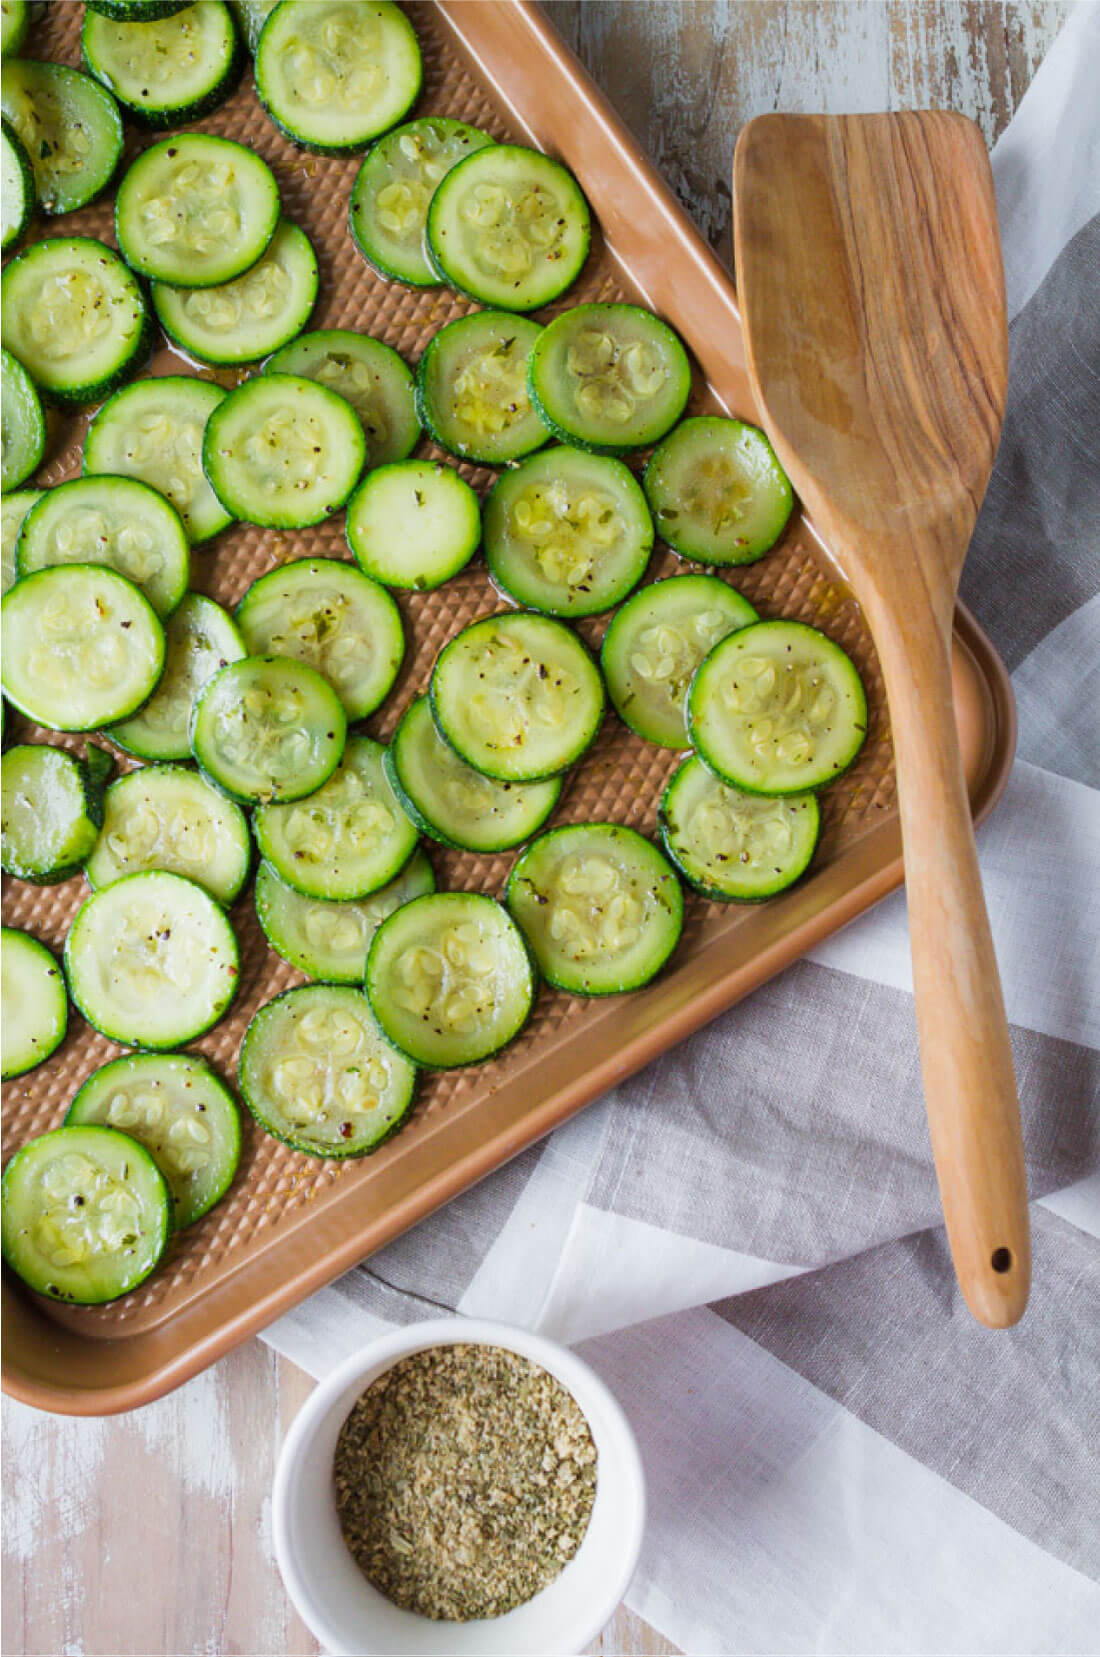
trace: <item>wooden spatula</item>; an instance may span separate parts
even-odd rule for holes
[[[841,117],[768,115],[751,121],[740,135],[733,168],[736,271],[752,382],[772,445],[863,605],[883,668],[895,750],[921,1058],[932,1146],[956,1273],[970,1310],[983,1325],[1005,1327],[1021,1318],[1030,1288],[1030,1246],[1019,1110],[1001,989],[983,896],[953,711],[950,657],[952,615],[961,567],[993,463],[1004,411],[1008,359],[1004,285],[991,174],[983,140],[972,122],[948,112]]]

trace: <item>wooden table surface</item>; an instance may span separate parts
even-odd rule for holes
[[[310,1379],[255,1340],[172,1396],[125,1418],[80,1421],[38,1414],[5,1400],[3,1415],[3,1599],[0,1647],[5,1657],[196,1657],[304,1657],[319,1649],[286,1602],[272,1557],[269,1491],[277,1448],[311,1385]],[[606,0],[555,0],[546,7],[721,255],[730,263],[730,164],[737,130],[752,115],[775,109],[850,111],[940,105],[970,114],[991,144],[1006,124],[1073,0]],[[675,1648],[623,1609],[591,1651],[659,1657]]]

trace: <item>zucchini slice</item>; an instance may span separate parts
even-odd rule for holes
[[[235,86],[245,59],[232,18],[223,0],[202,0],[170,15],[122,22],[87,8],[80,40],[86,67],[110,91],[136,120],[153,127],[179,125],[200,119],[223,103]]]
[[[756,561],[775,545],[793,510],[793,490],[763,431],[738,420],[709,416],[685,420],[660,443],[648,462],[643,483],[661,536],[680,555],[713,566],[741,565]]]
[[[539,829],[557,804],[563,786],[561,777],[527,784],[500,783],[474,770],[449,747],[436,731],[427,697],[416,698],[404,714],[385,757],[386,773],[405,812],[418,829],[439,843],[482,853],[500,852],[522,843]]]
[[[46,443],[46,422],[38,392],[31,377],[17,358],[5,349],[0,351],[0,438],[2,445],[2,487],[5,492],[16,489],[41,465]]]
[[[5,872],[34,884],[47,885],[61,882],[77,874],[93,851],[104,817],[104,777],[114,765],[102,750],[90,750],[106,763],[87,764],[71,752],[48,744],[22,744],[8,749],[0,762],[0,791],[2,795],[2,864]]]
[[[531,320],[498,311],[484,311],[456,319],[439,330],[430,341],[418,364],[416,386],[417,405],[420,421],[436,443],[464,460],[499,466],[529,454],[547,442],[548,432],[530,403],[527,387],[528,360],[542,327]]]
[[[604,714],[604,693],[601,677],[584,644],[568,627],[558,621],[524,612],[485,617],[463,630],[443,649],[436,661],[430,684],[431,711],[438,730],[455,752],[476,770],[505,782],[541,781],[563,771],[580,758],[594,740]]]
[[[680,766],[665,791],[659,806],[659,829],[664,848],[686,881],[706,898],[721,902],[752,902],[766,899],[793,884],[810,864],[820,833],[820,811],[815,793],[768,797],[731,788],[716,778],[698,758],[692,755]]]
[[[485,555],[494,584],[521,605],[552,616],[579,617],[600,613],[621,602],[644,575],[654,543],[653,526],[642,489],[626,465],[616,459],[565,447],[554,447],[535,455],[499,478],[486,501],[484,525]]]
[[[435,876],[427,856],[418,848],[397,876],[378,891],[359,901],[332,902],[302,895],[281,879],[270,864],[262,862],[257,872],[254,895],[257,918],[273,950],[312,979],[362,986],[370,941],[381,922],[406,902],[435,891]]]
[[[35,211],[37,200],[33,171],[23,143],[6,120],[0,120],[0,202],[2,209],[2,251],[7,252],[23,235]]]
[[[418,1067],[380,1035],[361,990],[319,983],[290,989],[260,1008],[247,1029],[240,1053],[239,1080],[241,1095],[255,1119],[271,1135],[306,1155],[337,1160],[366,1155],[398,1131],[412,1108]]]
[[[3,692],[10,702],[35,723],[56,730],[88,731],[129,716],[148,698],[161,674],[165,648],[164,631],[150,604],[132,583],[105,566],[69,565],[42,570],[19,580],[4,597],[0,611],[2,619]]]
[[[239,807],[192,769],[166,764],[141,767],[117,779],[106,791],[101,834],[84,867],[89,884],[95,891],[125,876],[151,870],[163,870],[190,878],[226,907],[239,895],[250,870],[252,849],[247,820]]]
[[[234,999],[240,978],[237,940],[222,908],[203,888],[177,874],[158,870],[128,875],[93,893],[78,910],[65,945],[65,965],[73,1001],[90,1024],[114,1042],[156,1050],[170,1049],[197,1038],[217,1023]]]
[[[2,986],[3,1059],[2,1074],[4,1080],[22,1075],[45,1061],[63,1041],[67,1029],[68,1002],[63,971],[48,948],[38,940],[19,929],[4,927],[0,933],[0,982]]]
[[[347,542],[361,569],[373,579],[394,587],[424,590],[437,588],[465,567],[476,551],[481,539],[481,512],[477,494],[453,468],[429,460],[407,460],[376,468],[359,484],[347,504],[346,529]]]
[[[30,11],[29,0],[0,0],[0,55],[6,58],[18,56],[24,45],[30,28]]]
[[[242,33],[249,53],[255,53],[263,27],[268,17],[280,0],[230,0],[230,4]]]
[[[868,719],[866,696],[857,669],[843,650],[820,631],[797,621],[777,620],[756,623],[727,636],[710,651],[697,672],[688,696],[689,732],[699,757],[724,783],[756,794],[786,795],[822,787],[835,779],[853,762],[865,740]]]
[[[214,365],[233,365],[255,362],[293,338],[303,329],[316,302],[318,291],[318,267],[313,247],[305,233],[285,217],[258,261],[234,280],[209,288],[174,287],[158,282],[152,286],[153,306],[166,336],[194,359]]]
[[[119,184],[115,206],[115,229],[119,248],[130,267],[153,281],[191,287],[207,287],[229,282],[258,261],[274,235],[279,221],[279,190],[270,168],[253,150],[233,141],[200,131],[173,135],[148,147],[133,161]]]
[[[212,600],[198,593],[188,593],[167,622],[164,670],[151,697],[134,717],[112,726],[108,733],[112,741],[129,753],[148,761],[190,760],[192,756],[189,733],[192,706],[200,688],[218,670],[248,654],[233,619]]]
[[[190,543],[179,515],[161,494],[137,479],[104,475],[78,478],[58,485],[33,507],[22,525],[17,546],[17,569],[21,577],[46,568],[70,565],[100,565],[113,569],[135,584],[162,618],[171,613],[185,595],[190,577]]]
[[[29,59],[5,61],[0,72],[0,105],[4,117],[21,142],[32,167],[38,203],[47,215],[71,212],[93,200],[111,181],[122,153],[123,127],[119,109],[111,93],[88,75],[60,64]]]
[[[192,544],[207,541],[234,521],[218,500],[202,472],[202,440],[207,418],[226,396],[225,388],[202,379],[174,375],[141,380],[115,393],[94,415],[85,438],[82,467],[84,475],[108,474],[134,477],[158,490],[179,514]]]
[[[481,304],[519,312],[530,311],[561,296],[579,275],[588,253],[591,231],[589,206],[575,178],[564,166],[535,150],[507,143],[481,149],[452,168],[438,185],[428,208],[425,245],[430,263],[442,279]]]
[[[366,467],[372,468],[407,458],[419,440],[421,429],[416,410],[413,375],[405,361],[392,347],[365,334],[339,329],[307,332],[275,353],[265,364],[263,372],[287,373],[314,380],[345,398],[360,418],[366,444]]]
[[[16,549],[19,533],[23,522],[31,509],[45,492],[41,490],[20,490],[2,498],[2,582],[0,593],[6,593],[16,580]]]
[[[579,823],[546,832],[521,854],[508,878],[506,904],[525,935],[546,981],[558,988],[584,997],[636,990],[651,980],[671,956],[682,931],[683,895],[677,875],[659,849],[628,826],[608,823]]]
[[[148,23],[170,17],[190,7],[194,0],[86,0],[87,9],[115,21],[130,23]]]
[[[204,434],[203,467],[216,495],[226,509],[244,521],[271,528],[301,528],[321,522],[343,505],[363,470],[366,448],[362,427],[351,405],[336,393],[308,379],[287,374],[265,374],[245,382],[229,394],[210,417]]]
[[[372,147],[361,166],[351,192],[349,215],[351,233],[363,257],[382,275],[414,287],[438,286],[438,278],[423,249],[429,203],[440,181],[461,159],[495,142],[485,131],[447,117],[431,116],[415,120],[390,131]]]
[[[669,578],[639,589],[615,614],[605,634],[601,651],[601,665],[609,696],[622,721],[644,739],[675,750],[691,747],[686,722],[686,698],[690,683],[701,661],[722,637],[759,619],[755,610],[737,591],[717,576],[694,574]]]
[[[533,1007],[537,985],[533,962],[520,932],[506,910],[494,899],[479,893],[449,892],[422,897],[404,905],[380,924],[368,953],[365,984],[371,1009],[386,1038],[417,1063],[440,1070],[478,1063],[501,1052],[525,1027]]]
[[[109,1127],[59,1127],[26,1143],[3,1172],[3,1258],[32,1290],[56,1300],[89,1305],[111,1301],[135,1288],[149,1276],[163,1256],[170,1230],[170,1199],[166,1184],[152,1157],[136,1140]]]
[[[3,343],[23,364],[46,399],[65,407],[81,407],[101,401],[137,371],[147,357],[152,338],[152,326],[140,286],[115,251],[88,237],[55,237],[30,245],[7,265],[2,277]]]
[[[261,804],[254,814],[253,827],[261,854],[285,883],[307,896],[336,901],[360,899],[388,884],[404,867],[417,845],[417,830],[405,814],[383,766],[383,747],[364,735],[349,737],[342,762],[325,784],[307,798],[293,803]]]
[[[365,718],[381,704],[394,682],[406,650],[400,613],[387,591],[348,562],[334,559],[300,559],[273,569],[253,582],[238,605],[236,621],[249,654],[289,657],[308,664],[321,674],[338,694],[349,721]]]
[[[190,741],[195,758],[209,779],[240,804],[295,800],[315,791],[334,773],[345,747],[346,719],[337,694],[320,674],[304,663],[278,657],[246,657],[217,671],[203,684],[194,701],[190,721]]]
[[[577,306],[564,312],[545,328],[530,358],[527,383],[533,405],[551,432],[562,441],[601,452],[615,453],[648,446],[662,437],[681,416],[691,391],[691,366],[683,345],[670,326],[650,312],[630,304],[602,303]]]
[[[402,119],[416,101],[422,82],[421,52],[414,28],[399,7],[388,0],[287,0],[266,20],[255,51],[256,93],[275,126],[295,143],[321,154],[338,155],[365,149],[370,141]]]
[[[241,1121],[235,1099],[203,1058],[196,1055],[139,1053],[116,1058],[92,1073],[76,1094],[64,1120],[67,1127],[97,1125],[127,1133],[152,1156],[163,1177],[171,1197],[173,1229],[184,1229],[210,1210],[226,1192],[236,1172],[241,1152]]]

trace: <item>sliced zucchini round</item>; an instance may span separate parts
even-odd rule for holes
[[[10,702],[35,723],[55,730],[91,731],[132,714],[150,695],[162,671],[165,647],[164,631],[150,604],[132,583],[104,566],[68,565],[46,569],[20,579],[4,597],[0,613],[2,618],[3,692]]]
[[[84,475],[110,474],[137,478],[162,493],[179,515],[193,545],[210,539],[234,521],[218,500],[202,472],[202,438],[207,418],[226,396],[225,388],[202,379],[172,375],[141,380],[115,393],[94,415],[85,437],[82,468]]]
[[[756,427],[737,420],[710,416],[685,420],[661,442],[648,462],[643,483],[661,536],[680,555],[709,565],[728,566],[754,562],[775,545],[793,510],[793,490],[764,433]]]
[[[419,96],[422,78],[421,54],[415,30],[400,8],[388,0],[285,0],[265,22],[254,56],[257,95],[274,124],[291,140],[318,153],[334,155],[365,149],[370,141],[402,119]]]
[[[435,890],[435,876],[427,856],[418,848],[395,879],[363,900],[335,902],[304,896],[281,879],[270,864],[262,862],[257,872],[254,895],[257,917],[270,945],[283,958],[315,980],[362,985],[370,941],[381,922],[403,904]]]
[[[248,655],[233,619],[212,600],[198,593],[188,593],[167,622],[164,670],[151,697],[134,717],[110,727],[109,738],[125,751],[147,761],[191,760],[189,731],[192,707],[199,690],[216,671]]]
[[[112,1041],[155,1050],[171,1049],[197,1038],[220,1020],[235,996],[239,979],[238,941],[222,908],[201,886],[177,874],[158,870],[128,875],[93,893],[78,910],[65,945],[65,963],[72,999],[89,1023]]]
[[[194,0],[86,0],[87,9],[118,22],[137,23],[148,23],[170,17],[188,8]]]
[[[520,855],[508,879],[506,904],[523,932],[548,983],[570,993],[588,996],[614,994],[637,989],[650,981],[670,957],[681,935],[684,897],[675,871],[655,845],[630,828],[611,823],[582,823],[547,831]]]
[[[365,735],[350,736],[342,761],[328,781],[308,798],[294,803],[260,805],[254,815],[253,826],[260,853],[286,883],[307,896],[336,901],[361,899],[391,882],[404,866],[417,845],[417,830],[403,810],[383,766],[384,748]]]
[[[650,312],[631,304],[601,303],[572,307],[546,327],[530,357],[527,384],[533,405],[550,431],[563,442],[603,452],[622,452],[648,446],[662,437],[681,416],[691,391],[691,366],[683,345],[670,326]]]
[[[138,370],[148,354],[153,329],[140,286],[115,251],[88,237],[55,237],[31,245],[8,264],[2,275],[3,344],[20,360],[46,398],[64,407],[81,407],[101,401]]]
[[[229,0],[244,38],[249,54],[255,53],[263,26],[268,17],[280,0]]]
[[[811,861],[820,833],[820,813],[815,793],[770,797],[731,788],[716,778],[698,758],[692,755],[680,766],[663,794],[659,809],[659,829],[664,848],[686,881],[704,896],[715,901],[755,902],[771,897],[799,879]]]
[[[33,381],[20,361],[5,349],[0,351],[0,437],[2,445],[2,487],[4,491],[15,490],[38,468],[44,455],[46,440],[46,424],[41,402]]]
[[[263,372],[287,373],[316,381],[348,400],[361,421],[366,445],[366,466],[372,468],[407,458],[419,440],[421,428],[416,410],[413,375],[405,361],[392,347],[370,336],[349,330],[336,329],[307,332],[281,349],[264,364]]]
[[[418,898],[397,910],[377,929],[368,954],[365,983],[371,1009],[386,1038],[417,1063],[440,1070],[476,1064],[499,1053],[528,1023],[538,985],[534,967],[523,937],[506,910],[494,899],[479,893],[449,892]]]
[[[301,559],[275,568],[253,582],[239,604],[235,618],[249,654],[289,657],[307,663],[326,679],[339,696],[349,721],[365,718],[381,704],[393,684],[402,663],[405,648],[401,615],[387,591],[348,562],[334,559]]]
[[[431,711],[438,730],[455,752],[476,770],[505,782],[539,781],[559,774],[581,757],[595,739],[603,716],[604,692],[600,674],[582,641],[561,622],[524,612],[485,617],[460,632],[437,657],[430,684]]]
[[[17,548],[17,569],[21,577],[49,567],[99,564],[117,571],[137,586],[162,618],[171,613],[185,595],[190,578],[190,545],[182,521],[168,501],[154,489],[134,478],[103,475],[76,478],[51,489],[30,511],[21,528]]]
[[[6,120],[0,120],[0,202],[2,209],[2,251],[7,252],[23,236],[37,205],[37,197],[32,168],[22,141]]]
[[[14,129],[31,163],[38,202],[45,214],[68,213],[90,202],[112,180],[123,149],[123,124],[117,104],[108,90],[86,74],[58,63],[24,59],[5,60],[0,75],[0,105],[5,120]]]
[[[68,1001],[63,971],[48,948],[38,940],[19,929],[4,927],[0,933],[0,982],[2,986],[3,1059],[2,1076],[5,1081],[23,1074],[47,1060],[65,1037],[68,1014]]]
[[[32,507],[42,498],[44,491],[31,489],[20,491],[4,496],[2,502],[2,582],[0,594],[7,592],[16,580],[16,547],[21,526]]]
[[[405,812],[418,829],[439,843],[482,853],[498,852],[523,843],[540,828],[558,802],[562,787],[561,777],[525,784],[500,782],[479,773],[461,759],[439,735],[434,725],[427,696],[412,702],[398,726],[385,757],[386,773]]]
[[[701,661],[720,638],[759,619],[755,610],[737,591],[715,575],[692,574],[663,580],[639,589],[615,615],[604,636],[600,661],[609,696],[623,723],[647,740],[676,750],[691,747],[686,722],[686,697],[690,683]]]
[[[600,613],[620,602],[643,576],[653,547],[653,526],[641,487],[622,461],[568,447],[555,447],[536,454],[499,478],[486,501],[484,524],[485,557],[495,586],[524,606],[553,616],[580,617]]]
[[[190,724],[190,741],[195,758],[209,779],[240,804],[296,800],[315,791],[334,773],[345,748],[346,721],[341,702],[327,681],[309,665],[279,657],[246,657],[219,670],[203,684],[193,702]]]
[[[414,287],[435,287],[439,280],[424,251],[424,237],[429,203],[440,181],[459,161],[494,142],[487,132],[448,117],[431,116],[415,120],[392,130],[369,149],[353,185],[349,212],[351,233],[363,257],[383,275]]]
[[[240,1050],[239,1083],[243,1099],[263,1129],[296,1150],[315,1157],[341,1159],[369,1154],[399,1129],[412,1107],[417,1079],[416,1065],[381,1036],[360,989],[319,984],[290,989],[261,1008],[251,1021]]]
[[[46,885],[61,882],[78,873],[94,848],[104,816],[104,778],[114,765],[102,750],[89,750],[106,762],[88,765],[73,753],[48,744],[20,744],[6,751],[0,763],[0,791],[2,795],[2,865],[5,872],[35,884]]]
[[[520,312],[530,311],[559,297],[576,280],[587,256],[591,235],[589,206],[576,180],[564,166],[534,149],[509,144],[484,147],[452,168],[437,187],[428,209],[425,246],[430,263],[443,280],[482,304]]]
[[[420,421],[436,443],[464,460],[491,465],[502,465],[531,453],[547,441],[548,432],[531,405],[527,388],[527,366],[532,348],[542,330],[538,323],[499,311],[483,311],[457,319],[434,334],[419,361],[415,392]]]
[[[797,621],[776,620],[756,623],[727,636],[711,650],[696,673],[688,697],[689,732],[699,757],[723,782],[751,793],[785,795],[822,787],[835,779],[853,762],[865,739],[868,715],[865,692],[857,669],[843,650],[818,630]]]
[[[228,1190],[239,1163],[241,1147],[241,1118],[233,1096],[202,1057],[197,1055],[140,1053],[115,1058],[91,1074],[76,1094],[65,1118],[65,1127],[99,1125],[126,1133],[151,1154],[169,1189],[173,1229],[184,1229],[210,1210]]]
[[[149,1276],[163,1255],[170,1230],[170,1199],[166,1184],[152,1157],[136,1140],[111,1128],[64,1126],[29,1141],[9,1162],[3,1174],[3,1258],[31,1289],[55,1300],[91,1305],[111,1301],[135,1288]]]
[[[190,4],[170,15],[122,22],[88,8],[85,13],[81,41],[86,68],[110,90],[135,119],[153,127],[180,125],[200,119],[224,102],[236,85],[245,58],[231,15],[222,0],[202,0],[202,4]]]
[[[376,468],[360,483],[347,503],[346,532],[348,544],[362,570],[373,579],[394,587],[424,590],[437,588],[465,567],[478,548],[481,538],[481,511],[477,495],[452,467],[429,460],[407,460]]]
[[[151,870],[162,870],[188,877],[226,906],[239,895],[250,870],[252,849],[247,820],[239,807],[195,771],[175,764],[145,766],[119,777],[106,791],[101,834],[85,865],[85,875],[95,891],[125,876]]]
[[[0,55],[6,58],[18,56],[24,45],[30,28],[30,9],[29,0],[0,0]]]
[[[201,288],[173,287],[156,281],[152,287],[153,306],[165,334],[193,359],[214,365],[234,365],[254,362],[293,339],[305,325],[317,299],[319,278],[315,253],[309,239],[299,227],[283,217],[263,254],[245,273],[221,285]]]
[[[210,417],[204,434],[203,468],[220,502],[237,517],[265,528],[301,528],[321,522],[344,505],[364,466],[366,447],[362,427],[352,407],[342,397],[309,379],[285,374],[264,374],[246,382],[229,394]]]
[[[233,141],[203,132],[175,134],[148,147],[134,160],[119,184],[114,208],[117,243],[129,266],[152,280],[187,287],[207,287],[229,282],[258,261],[275,233],[279,220],[279,190],[270,168],[253,150]]]

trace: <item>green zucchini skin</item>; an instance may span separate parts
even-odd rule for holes
[[[154,331],[142,286],[118,255],[104,244],[87,237],[54,237],[35,243],[16,255],[5,268],[0,285],[6,317],[2,342],[30,373],[45,401],[66,409],[78,410],[103,401],[138,372],[150,354]],[[34,343],[12,310],[22,287],[37,292],[55,269],[64,272],[83,265],[101,265],[125,309],[124,334],[114,359],[87,379],[79,370],[48,372],[37,356]]]
[[[30,25],[30,8],[28,0],[5,0],[2,15],[2,34],[0,34],[0,53],[5,58],[19,56],[28,36]]]
[[[139,20],[113,18],[93,7],[86,7],[81,36],[82,55],[85,69],[111,92],[133,120],[150,129],[174,127],[198,120],[215,110],[231,95],[240,79],[247,57],[231,12],[222,0],[201,0],[201,6],[191,4],[155,18],[145,15]],[[155,103],[146,88],[144,100],[140,94],[127,96],[116,67],[111,64],[111,52],[116,43],[111,31],[118,26],[139,28],[157,22],[166,22],[189,9],[205,19],[214,17],[216,7],[219,20],[224,17],[222,44],[218,63],[205,90],[192,98]]]
[[[46,422],[38,391],[33,380],[17,357],[5,349],[0,351],[0,392],[2,396],[3,456],[2,485],[4,493],[16,490],[37,470],[44,456],[47,433]]]
[[[91,742],[87,745],[88,760],[50,744],[23,744],[7,749],[0,764],[4,801],[3,847],[2,860],[3,872],[36,885],[56,885],[78,874],[93,851],[104,819],[105,784],[115,766],[112,756]],[[56,805],[60,789],[67,788],[71,795],[68,825],[61,837],[61,843],[51,847],[43,843],[41,832],[34,847],[28,847],[12,821],[19,792],[35,799],[38,822],[48,802]]]
[[[16,175],[12,181],[18,189],[18,211],[3,234],[2,251],[7,252],[16,245],[25,232],[37,208],[37,194],[33,170],[26,149],[18,135],[6,120],[0,119],[6,156]],[[5,198],[4,209],[8,212],[8,202]]]
[[[87,9],[114,21],[131,23],[150,22],[170,17],[184,10],[191,4],[193,0],[86,0]]]

